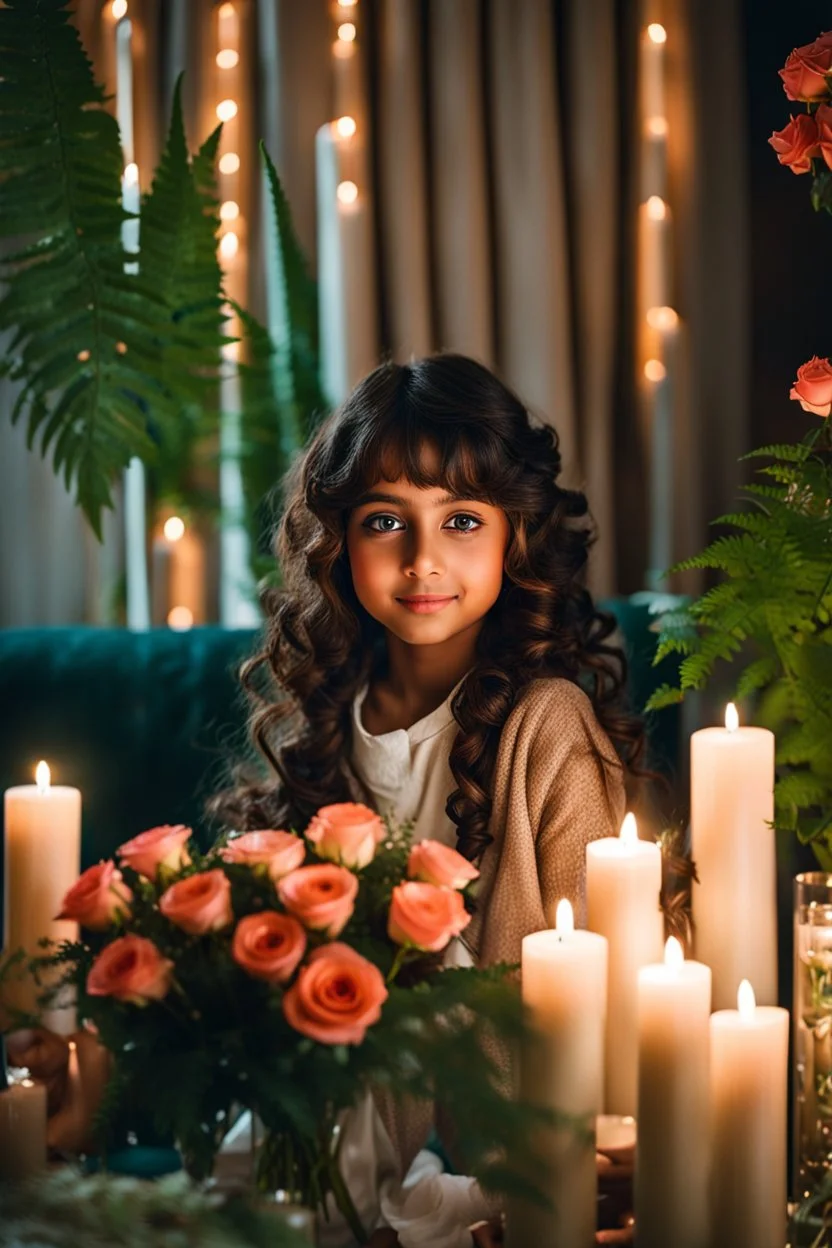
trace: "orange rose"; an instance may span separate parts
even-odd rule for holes
[[[159,899],[159,909],[172,923],[193,935],[200,935],[227,927],[233,920],[230,883],[222,870],[218,868],[190,876],[171,885]]]
[[[396,886],[393,890],[388,921],[388,934],[394,942],[430,952],[443,950],[452,938],[460,933],[470,921],[471,916],[465,910],[462,898],[458,892],[427,883],[408,881]]]
[[[124,884],[121,873],[112,861],[105,861],[87,869],[64,897],[61,910],[56,919],[73,920],[91,930],[103,930],[112,925],[120,918],[125,919],[130,917],[131,890]]]
[[[832,170],[832,107],[825,104],[818,107],[814,116],[817,126],[820,153],[828,167]]]
[[[814,118],[808,114],[801,114],[796,118],[792,117],[789,123],[783,130],[773,133],[768,141],[777,154],[778,161],[789,168],[797,175],[811,172],[811,159],[820,154],[818,127]]]
[[[298,921],[291,916],[270,911],[249,915],[240,920],[234,933],[231,952],[233,958],[241,968],[254,977],[262,979],[269,983],[283,983],[289,979],[303,956],[306,946],[306,933]]]
[[[252,866],[265,865],[271,878],[276,881],[300,866],[305,858],[305,846],[302,838],[283,830],[258,830],[243,834],[230,840],[220,853],[224,861]]]
[[[827,418],[832,410],[832,363],[827,359],[815,356],[798,368],[796,380],[790,392],[790,398],[799,402],[804,410]]]
[[[454,849],[434,840],[426,839],[413,846],[408,859],[408,874],[411,878],[439,886],[454,889],[464,889],[468,883],[477,878],[480,873],[472,864]]]
[[[383,1002],[389,997],[383,978],[377,967],[340,941],[316,949],[302,968],[296,982],[284,995],[282,1004],[285,1017],[293,1028],[304,1035],[326,1044],[361,1044],[368,1026],[379,1020]]]
[[[302,867],[291,873],[278,883],[278,894],[284,906],[307,928],[314,931],[321,931],[331,938],[338,935],[351,917],[358,888],[358,882],[355,876],[345,868],[331,864],[322,864]]]
[[[191,862],[185,846],[191,835],[191,829],[182,825],[163,825],[143,832],[119,847],[116,853],[122,862],[152,881],[157,880],[160,868],[164,867],[175,871]]]
[[[353,869],[361,869],[373,859],[377,845],[386,837],[386,827],[381,817],[364,804],[346,802],[321,807],[313,817],[305,833],[319,855]]]
[[[119,938],[105,947],[95,960],[87,977],[86,989],[89,995],[111,997],[144,1007],[150,1000],[160,1000],[168,993],[171,983],[173,963],[164,957],[156,946],[148,939],[134,935]]]
[[[788,58],[784,68],[779,71],[787,98],[794,101],[812,101],[824,98],[829,94],[827,77],[832,69],[832,31],[822,35],[812,43],[794,49]]]

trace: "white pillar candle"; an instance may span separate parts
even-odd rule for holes
[[[712,1155],[712,1209],[713,1241],[739,1248],[782,1248],[786,1235],[786,1185],[788,1010],[776,1007],[756,1007],[753,989],[747,980],[742,982],[737,997],[738,1009],[717,1010],[710,1018],[711,1102],[713,1140]]]
[[[735,708],[729,703],[725,728],[712,727],[691,734],[691,817],[692,852],[700,882],[693,885],[693,911],[696,957],[712,968],[714,1009],[732,1007],[737,983],[747,977],[760,1004],[771,1005],[777,1003],[776,860],[774,833],[772,828],[775,744],[774,734],[764,728],[739,727]]]
[[[663,917],[660,905],[661,875],[661,851],[657,844],[638,839],[636,820],[630,813],[622,825],[620,836],[590,842],[586,850],[588,928],[605,936],[609,944],[609,981],[605,1052],[605,1109],[607,1114],[636,1115],[638,1046],[637,1039],[637,974],[641,967],[661,960],[664,942]]]
[[[0,1180],[20,1181],[45,1169],[46,1164],[47,1097],[45,1085],[32,1081],[26,1068],[12,1068],[7,1072],[8,1086],[0,1091]]]
[[[582,1138],[578,1129],[572,1125],[540,1133],[539,1153],[547,1171],[547,1193],[554,1205],[551,1210],[513,1201],[508,1215],[508,1242],[512,1248],[528,1248],[533,1244],[557,1244],[559,1248],[591,1248],[595,1241],[597,1184],[595,1166],[594,1121],[603,1104],[603,1046],[607,975],[607,939],[596,933],[574,930],[572,910],[567,900],[558,906],[557,928],[526,935],[522,943],[522,997],[530,1013],[531,1032],[523,1049],[520,1073],[520,1098],[569,1114],[583,1116],[590,1129],[590,1138]]]
[[[80,870],[81,794],[77,788],[51,785],[49,767],[42,761],[36,769],[37,784],[10,788],[5,793],[5,849],[4,950],[7,955],[22,947],[29,957],[43,954],[37,943],[45,936],[56,942],[77,939],[77,923],[56,920],[65,894],[77,880]],[[9,1002],[21,1009],[34,1010],[38,989],[30,976],[18,980],[14,974],[3,988]],[[44,1025],[65,1033],[74,1029],[74,1011],[56,1009],[45,1014]]]
[[[642,967],[638,974],[638,1137],[636,1149],[635,1212],[639,1248],[708,1248],[711,1242],[708,1214],[709,1129],[708,1100],[709,1074],[709,1021],[711,1001],[711,973],[708,967],[696,961],[685,961],[681,945],[673,936],[667,941],[664,963]]]

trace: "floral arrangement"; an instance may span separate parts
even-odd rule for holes
[[[832,870],[832,418],[832,361],[815,356],[799,367],[789,396],[815,419],[801,441],[756,449],[746,457],[770,461],[757,470],[762,479],[744,487],[745,508],[712,521],[731,530],[675,570],[695,568],[719,571],[723,578],[686,609],[664,615],[655,663],[671,652],[682,655],[678,688],[665,685],[652,696],[647,709],[656,709],[682,699],[687,690],[704,687],[720,661],[740,665],[733,700],[755,698],[755,720],[773,730],[777,738],[775,802],[776,826],[811,844],[822,869]],[[787,98],[805,103],[807,108],[769,139],[781,163],[797,174],[812,173],[812,206],[832,212],[832,32],[826,32],[810,44],[794,49],[780,72]]]
[[[185,826],[154,827],[119,846],[113,859],[89,868],[66,895],[60,917],[79,922],[87,939],[62,945],[46,962],[63,965],[62,985],[74,985],[80,1015],[115,1057],[107,1110],[124,1094],[150,1105],[158,1127],[176,1139],[194,1177],[208,1176],[236,1106],[256,1112],[266,1132],[258,1163],[258,1186],[265,1190],[285,1189],[313,1207],[323,1208],[330,1192],[361,1243],[367,1240],[338,1168],[339,1115],[363,1090],[380,1084],[398,1095],[436,1096],[457,1126],[459,1154],[486,1187],[532,1192],[529,1127],[546,1114],[512,1101],[481,1041],[488,1030],[507,1041],[522,1034],[520,996],[505,967],[440,969],[441,953],[468,925],[477,869],[454,850],[430,839],[411,846],[411,827],[395,828],[364,805],[345,803],[321,807],[302,836],[287,830],[263,830],[223,836],[203,855]]]

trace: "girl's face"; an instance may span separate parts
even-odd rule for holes
[[[472,628],[475,636],[484,617],[498,598],[502,583],[504,557],[510,537],[509,521],[501,508],[478,501],[452,499],[443,488],[418,488],[403,478],[378,481],[350,513],[345,541],[356,595],[369,614],[403,642],[414,645],[437,644]]]

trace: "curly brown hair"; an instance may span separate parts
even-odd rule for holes
[[[503,509],[511,526],[501,590],[477,637],[475,661],[450,706],[459,727],[448,760],[458,787],[447,799],[446,814],[458,826],[458,850],[475,861],[492,840],[488,830],[492,801],[492,781],[501,731],[524,686],[536,678],[558,676],[579,684],[591,698],[596,714],[626,768],[637,775],[644,746],[643,726],[621,703],[627,665],[622,651],[609,640],[616,627],[615,617],[597,609],[583,581],[594,533],[584,494],[556,484],[562,467],[555,430],[534,423],[519,398],[483,366],[459,354],[439,354],[405,365],[386,363],[363,379],[344,404],[321,424],[284,479],[284,506],[276,541],[283,586],[263,592],[266,625],[263,650],[244,663],[240,678],[254,705],[248,731],[274,777],[242,779],[211,802],[212,813],[236,828],[292,826],[302,829],[320,805],[353,799],[350,787],[353,701],[363,684],[385,669],[385,631],[360,603],[354,590],[346,550],[346,521],[361,496],[379,480],[403,477],[418,488],[442,486],[461,499],[479,499]],[[439,451],[435,472],[420,453],[427,443]],[[373,803],[354,772],[351,781]]]

